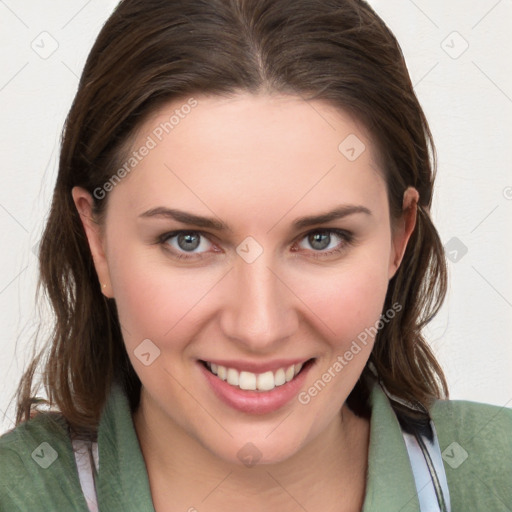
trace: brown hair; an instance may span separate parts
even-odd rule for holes
[[[421,331],[440,308],[446,292],[446,266],[443,247],[429,214],[433,191],[435,152],[427,121],[415,95],[401,50],[393,34],[365,1],[352,0],[122,0],[102,29],[89,55],[63,133],[59,170],[49,217],[40,246],[40,281],[55,313],[54,330],[46,348],[39,352],[22,377],[18,391],[17,423],[30,417],[35,370],[43,365],[43,381],[50,403],[58,408],[73,428],[94,432],[111,383],[118,380],[124,386],[133,408],[138,403],[141,385],[125,351],[114,300],[103,297],[81,221],[72,199],[71,188],[79,185],[92,193],[110,179],[121,164],[140,122],[166,102],[191,95],[274,92],[327,101],[363,121],[379,150],[388,190],[391,217],[395,219],[401,216],[403,193],[410,185],[419,191],[417,223],[398,272],[389,283],[385,311],[397,303],[404,307],[379,331],[370,359],[386,389],[400,401],[430,406],[434,399],[447,396],[446,380]],[[348,400],[351,407],[362,412],[367,411],[368,381],[372,365],[367,365]],[[109,196],[95,202],[95,212],[100,220]]]

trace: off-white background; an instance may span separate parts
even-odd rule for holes
[[[438,149],[439,169],[433,215],[444,243],[449,249],[450,292],[444,307],[427,332],[447,376],[452,398],[487,402],[502,406],[512,405],[512,274],[510,261],[512,256],[512,39],[512,0],[371,0],[372,5],[394,31],[403,49],[415,88],[429,119]],[[117,2],[113,0],[0,0],[0,237],[2,245],[0,261],[0,432],[13,426],[14,410],[8,404],[32,350],[30,338],[36,325],[34,299],[37,265],[34,253],[49,206],[56,175],[60,133],[67,112],[71,104],[85,59],[99,30]]]

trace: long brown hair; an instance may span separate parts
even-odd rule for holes
[[[398,272],[390,282],[384,308],[388,311],[395,303],[404,306],[379,330],[370,360],[386,389],[399,399],[429,407],[434,399],[447,396],[446,382],[441,369],[422,334],[422,329],[439,310],[446,292],[446,265],[442,244],[430,217],[435,169],[435,151],[427,121],[414,92],[401,50],[393,34],[365,1],[352,0],[122,0],[104,26],[89,55],[63,133],[59,170],[50,213],[39,249],[40,281],[55,313],[54,329],[46,347],[35,357],[22,377],[17,396],[17,423],[29,418],[34,400],[35,371],[42,366],[44,386],[50,403],[60,410],[73,428],[94,432],[110,386],[114,380],[123,384],[133,408],[138,404],[141,384],[125,351],[114,300],[103,297],[81,221],[72,199],[71,188],[79,185],[92,193],[107,182],[125,159],[136,129],[146,117],[168,101],[193,95],[274,92],[327,101],[363,121],[379,151],[386,180],[392,219],[401,216],[403,193],[410,185],[419,191],[417,223]],[[368,364],[348,400],[353,408],[364,412],[369,389],[364,386],[372,366]],[[109,195],[95,201],[95,213],[100,223]]]

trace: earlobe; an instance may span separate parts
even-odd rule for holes
[[[389,279],[393,278],[401,263],[409,240],[416,226],[417,212],[419,197],[418,191],[412,187],[408,187],[404,193],[402,209],[402,216],[395,229],[392,238],[392,247],[389,270]]]
[[[93,204],[94,200],[89,192],[81,187],[74,187],[72,190],[72,195],[75,206],[80,216],[88,242],[91,253],[100,284],[101,290],[104,295],[109,298],[113,298],[113,296],[107,260],[104,248],[104,237],[100,226],[93,217]]]

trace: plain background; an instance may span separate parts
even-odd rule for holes
[[[450,289],[445,305],[426,333],[447,375],[452,398],[486,402],[510,407],[512,403],[512,274],[510,262],[512,255],[512,71],[512,2],[508,0],[371,0],[371,4],[396,35],[402,47],[417,94],[429,120],[437,148],[439,160],[436,192],[432,214],[449,255]],[[13,426],[14,410],[9,404],[22,371],[32,353],[31,338],[38,322],[34,303],[37,263],[34,253],[47,215],[57,170],[60,132],[73,98],[85,60],[99,30],[117,3],[113,0],[0,0],[0,153],[1,157],[0,224],[2,246],[0,261],[0,433]]]

